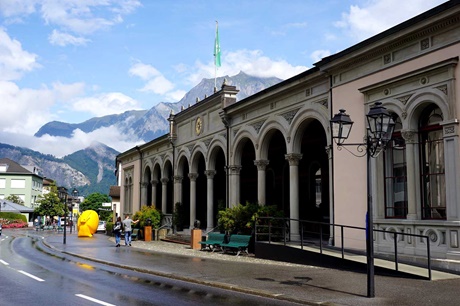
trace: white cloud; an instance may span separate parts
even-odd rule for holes
[[[154,67],[150,65],[139,62],[136,62],[129,70],[129,75],[138,77],[147,83],[139,91],[145,92],[149,92],[157,94],[169,99],[176,101],[180,100],[184,95],[186,91],[180,90],[173,91],[175,85],[170,81],[160,72]],[[182,68],[182,71],[185,70],[184,65],[177,65]]]
[[[397,0],[374,0],[368,1],[362,6],[355,5],[351,6],[349,12],[342,14],[342,19],[336,23],[337,27],[344,29],[347,34],[357,41],[361,41],[387,29],[397,24],[413,17],[442,3],[446,0],[407,0],[403,1]]]
[[[29,72],[36,68],[41,67],[36,61],[37,55],[28,52],[22,49],[22,46],[20,42],[16,40],[10,38],[8,34],[4,29],[0,27],[0,81],[7,81],[16,80],[20,78],[25,72]]]
[[[42,2],[41,9],[42,16],[48,24],[60,26],[75,33],[84,34],[89,34],[99,30],[108,28],[118,23],[122,22],[121,14],[128,14],[141,5],[139,1],[113,0],[114,1],[102,0],[85,1],[77,0],[65,0],[59,1]]]
[[[306,66],[293,66],[283,59],[273,60],[266,56],[264,56],[262,51],[258,50],[239,50],[234,52],[225,52],[222,56],[222,66],[218,70],[218,76],[225,75],[234,75],[242,71],[250,75],[261,77],[277,77],[283,79],[287,79],[308,69]],[[214,65],[212,61],[206,64],[204,64],[198,61],[193,68],[193,72],[189,75],[188,79],[190,83],[196,85],[204,78],[208,78],[214,75]]]
[[[182,90],[178,90],[170,92],[167,93],[167,97],[169,101],[178,101],[184,97],[187,92],[188,91]]]
[[[91,40],[81,37],[77,37],[70,34],[61,32],[57,30],[53,30],[52,34],[48,37],[49,42],[53,45],[63,46],[72,45],[87,45],[85,44]]]
[[[100,30],[104,30],[109,28],[116,24],[123,22],[123,15],[129,14],[142,5],[139,0],[93,0],[89,1],[79,0],[61,0],[57,1],[31,0],[2,0],[0,3],[0,13],[12,22],[18,22],[18,18],[22,18],[35,13],[40,13],[46,24],[58,27],[58,32],[70,32],[80,35],[88,35]],[[57,35],[53,32],[50,36],[50,42],[59,45],[66,41],[66,45],[68,44],[81,45],[84,38],[66,34]]]
[[[148,80],[154,77],[160,76],[161,74],[156,68],[150,65],[144,64],[140,62],[139,62],[135,64],[130,68],[129,73],[132,76],[136,76],[142,79],[143,80]]]
[[[174,84],[161,75],[149,80],[144,87],[139,90],[146,92],[152,92],[157,94],[164,95],[171,91],[174,87]]]
[[[85,133],[78,129],[74,131],[72,137],[69,138],[57,136],[51,136],[47,134],[39,138],[34,136],[15,133],[0,132],[0,138],[2,139],[2,143],[7,143],[11,145],[28,148],[44,154],[50,154],[59,158],[72,153],[86,148],[91,145],[94,141],[102,142],[120,152],[123,152],[137,145],[145,143],[144,141],[136,139],[133,135],[123,135],[116,127],[112,126],[98,129],[90,133]]]
[[[314,63],[319,61],[323,58],[328,56],[332,54],[331,53],[329,50],[315,50],[310,56]]]
[[[38,2],[37,0],[2,0],[4,1],[0,1],[0,11],[4,17],[10,17],[20,15],[27,15],[32,13],[35,12],[35,7]]]
[[[15,133],[25,133],[34,134],[44,124],[57,118],[52,113],[51,108],[55,106],[57,101],[66,100],[81,94],[84,89],[83,83],[65,84],[57,83],[53,84],[51,88],[44,87],[39,89],[19,88],[15,83],[11,82],[0,81],[0,101],[2,101],[2,112],[9,115],[1,117],[0,124],[0,130]]]
[[[139,102],[135,100],[130,97],[118,92],[113,92],[109,93],[105,93],[90,97],[83,98],[73,101],[73,109],[80,112],[87,112],[94,115],[98,117],[113,114],[117,114],[122,113],[128,110],[137,110],[141,109]]]

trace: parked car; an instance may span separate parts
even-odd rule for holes
[[[96,232],[99,233],[97,232],[101,232],[105,233],[106,231],[106,221],[99,221],[99,222]]]
[[[0,224],[0,237],[2,233],[2,224]]]

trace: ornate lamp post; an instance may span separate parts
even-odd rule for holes
[[[74,225],[73,218],[73,208],[77,200],[79,192],[78,191],[75,187],[72,192],[72,196],[73,196],[71,204],[70,221],[71,219],[70,233],[72,233],[72,229]]]
[[[66,232],[67,214],[67,198],[68,194],[67,193],[67,189],[64,187],[59,187],[58,192],[58,196],[60,200],[64,203],[64,215],[65,217],[63,235],[63,244],[66,244]]]
[[[370,158],[378,156],[381,152],[385,150],[388,144],[391,140],[395,124],[387,109],[381,105],[381,102],[376,102],[374,106],[370,108],[370,112],[366,115],[368,126],[364,143],[351,143],[345,144],[344,142],[349,136],[353,123],[348,114],[346,114],[344,109],[340,109],[338,114],[335,115],[330,122],[332,132],[332,136],[337,145],[339,150],[345,146],[357,146],[357,151],[362,153],[365,146],[365,151],[361,156],[349,151],[352,154],[359,157],[367,156],[367,203],[366,226],[366,246],[367,268],[367,297],[375,297],[374,272],[373,225],[373,211],[371,189],[371,173]]]

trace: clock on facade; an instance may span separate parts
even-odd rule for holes
[[[196,119],[195,128],[196,135],[199,135],[201,133],[203,125],[202,119],[199,117]]]

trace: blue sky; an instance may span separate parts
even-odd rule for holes
[[[87,134],[77,130],[72,140],[46,136],[39,139],[31,136],[44,124],[53,120],[74,123],[79,123],[91,118],[137,109],[148,109],[160,102],[176,102],[202,79],[214,77],[213,50],[216,19],[219,23],[220,44],[222,52],[222,65],[217,71],[217,76],[236,75],[240,70],[252,75],[286,79],[308,69],[322,57],[333,54],[440,4],[446,0],[285,0],[237,0],[231,1],[179,0],[0,0],[0,98],[3,116],[0,121],[0,142],[29,148],[58,156],[66,155],[85,147],[94,140],[104,139],[117,150],[123,151],[137,144],[135,140],[124,137],[111,128]],[[57,148],[56,143],[64,144]]]

